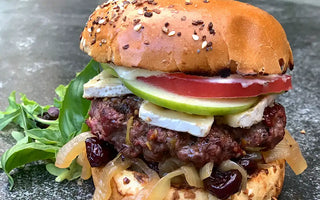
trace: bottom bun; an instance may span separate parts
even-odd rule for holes
[[[280,194],[282,187],[284,179],[285,171],[285,160],[276,161],[269,164],[265,164],[262,169],[258,173],[248,180],[247,189],[231,196],[231,197],[227,199],[236,200],[269,200],[275,198]],[[111,183],[112,191],[111,200],[135,200],[137,195],[148,183],[148,178],[146,175],[133,171],[125,170],[115,175]],[[196,188],[189,188],[187,189],[171,187],[169,192],[165,199],[166,200],[183,200],[206,199],[210,200],[215,198],[210,197],[209,193],[202,189]],[[93,172],[93,176],[95,175]]]

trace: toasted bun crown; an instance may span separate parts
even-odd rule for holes
[[[232,73],[247,74],[277,74],[284,73],[288,67],[293,68],[293,59],[291,50],[284,31],[279,22],[265,11],[247,4],[231,0],[132,0],[126,1],[120,0],[118,1],[109,1],[97,7],[91,16],[81,36],[80,48],[99,62],[111,62],[118,65],[170,72],[179,72],[216,74],[221,70],[230,69]]]

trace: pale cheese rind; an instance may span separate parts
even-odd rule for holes
[[[113,76],[106,70],[105,70],[93,78],[88,82],[84,85],[84,90],[83,97],[86,98],[97,98],[110,97],[114,97],[123,95],[127,94],[131,94],[131,91],[126,88],[119,79]]]
[[[253,107],[243,112],[235,114],[223,116],[223,123],[235,128],[237,127],[244,128],[248,128],[257,123],[261,121],[262,121],[263,117],[264,110],[265,108],[273,103],[277,95],[268,95],[263,98]]]

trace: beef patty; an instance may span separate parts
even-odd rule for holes
[[[206,137],[196,137],[186,133],[174,131],[148,124],[138,117],[139,111],[139,107],[143,100],[137,96],[131,95],[127,95],[121,97],[93,99],[91,109],[89,113],[90,118],[86,121],[91,130],[100,140],[104,140],[113,145],[117,151],[128,157],[138,157],[143,156],[145,160],[153,162],[159,162],[169,157],[175,157],[186,162],[192,162],[195,166],[200,167],[206,163],[212,161],[216,164],[228,159],[237,158],[243,155],[248,147],[252,147],[266,150],[271,149],[283,139],[286,122],[285,109],[279,104],[275,104],[266,108],[264,112],[264,116],[262,121],[248,129],[238,128],[233,128],[226,125],[220,125],[214,124]],[[127,123],[130,118],[133,122],[129,133],[130,142],[126,141]]]

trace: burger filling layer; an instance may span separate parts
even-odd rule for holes
[[[160,162],[171,157],[176,158],[183,162],[192,163],[197,167],[201,167],[209,162],[213,162],[217,165],[225,160],[239,158],[245,155],[245,151],[254,151],[267,150],[271,149],[283,139],[285,132],[286,118],[284,108],[279,104],[274,104],[265,108],[262,121],[248,128],[233,128],[226,125],[214,123],[206,137],[196,137],[187,133],[174,131],[148,124],[139,118],[139,108],[143,100],[135,95],[125,95],[120,97],[98,98],[92,100],[92,105],[87,123],[93,133],[101,140],[103,140],[114,146],[116,150],[126,157],[133,158],[140,157],[149,162]]]

